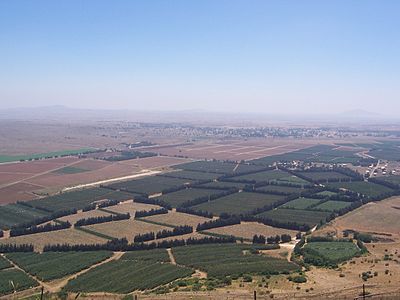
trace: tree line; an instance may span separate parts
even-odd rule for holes
[[[123,214],[118,214],[110,215],[106,216],[92,217],[80,219],[75,222],[74,226],[77,227],[85,226],[90,225],[115,221],[125,220],[130,219],[130,215],[129,213]]]
[[[68,222],[58,222],[60,223],[52,224],[50,223],[40,226],[33,225],[33,226],[26,228],[12,228],[10,231],[10,237],[13,237],[25,235],[38,233],[45,232],[60,230],[70,228],[71,224]]]
[[[146,211],[147,210],[140,211],[136,211],[135,214],[135,218],[140,218],[155,215],[162,214],[166,214],[168,213],[168,209],[164,208],[157,209],[153,209]]]
[[[19,244],[21,245],[13,244],[0,244],[0,253],[4,253],[21,252],[33,252],[34,250],[34,246],[31,244]]]
[[[202,231],[214,228],[222,227],[231,225],[240,224],[240,218],[236,216],[231,216],[233,217],[225,218],[220,218],[216,220],[212,220],[204,222],[205,223],[198,224],[196,230],[198,231]]]
[[[252,243],[255,244],[279,244],[280,242],[284,243],[292,241],[291,240],[291,236],[287,234],[281,234],[283,235],[278,235],[274,236],[266,237],[263,235],[254,235],[253,238]]]
[[[193,232],[193,227],[188,225],[185,225],[181,226],[174,227],[173,230],[162,230],[156,233],[152,232],[141,234],[139,234],[134,237],[134,241],[135,243],[144,242],[152,240],[165,238],[168,237],[181,235],[188,234]]]

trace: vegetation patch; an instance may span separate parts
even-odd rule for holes
[[[317,210],[333,212],[336,212],[341,210],[347,208],[353,204],[349,202],[340,201],[336,201],[330,200],[325,202],[324,202],[312,208],[316,210]]]
[[[370,182],[362,181],[358,181],[354,182],[344,182],[332,183],[328,184],[328,187],[335,188],[340,188],[352,191],[373,199],[384,198],[391,196],[394,191],[390,188],[382,185]]]
[[[19,291],[38,286],[38,283],[22,271],[14,268],[9,269],[0,270],[0,295],[10,294],[16,291]]]
[[[317,199],[307,198],[301,197],[286,203],[279,207],[281,208],[300,209],[307,209],[313,206],[318,205],[321,201],[321,199]]]

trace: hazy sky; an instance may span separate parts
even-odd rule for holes
[[[203,0],[81,1],[1,0],[0,5],[0,108],[28,106],[67,105],[72,107],[95,108],[178,110],[195,109],[275,113],[290,112],[339,112],[356,109],[395,114],[400,113],[400,1],[337,0],[333,1],[299,1]]]

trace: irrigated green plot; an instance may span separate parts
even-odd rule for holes
[[[44,281],[50,281],[56,279],[62,278],[68,275],[76,273],[112,256],[112,252],[104,251],[93,251],[91,252],[46,252],[41,254],[37,253],[11,253],[7,254],[7,257],[28,273]]]
[[[302,209],[307,209],[318,204],[318,203],[322,201],[320,199],[316,199],[308,198],[301,197],[286,203],[281,206],[281,207],[286,208],[297,209],[304,210]]]
[[[254,173],[229,178],[229,181],[247,182],[251,183],[252,182],[256,183],[259,182],[267,182],[278,179],[290,177],[291,176],[289,173],[279,170],[269,170],[265,171]]]
[[[15,291],[20,291],[34,287],[38,286],[38,283],[22,271],[14,268],[2,270],[0,272],[0,295],[4,295],[13,293]]]
[[[351,258],[360,253],[360,249],[352,242],[340,241],[334,241],[330,242],[312,242],[308,243],[303,247],[302,251],[305,263],[310,263],[318,265],[335,264],[345,261]]]
[[[146,194],[150,195],[162,192],[163,190],[181,186],[192,183],[194,180],[186,179],[172,178],[160,176],[151,176],[140,179],[123,182],[112,184],[111,183],[110,187],[136,193]]]
[[[208,196],[222,193],[222,191],[220,190],[207,189],[199,188],[189,188],[191,189],[186,189],[180,190],[176,192],[168,193],[157,198],[168,203],[173,207],[177,207],[181,205],[183,203],[187,201],[202,197],[208,197]]]
[[[70,281],[64,289],[73,292],[99,292],[122,293],[129,293],[136,290],[141,290],[152,289],[158,286],[166,284],[179,278],[183,278],[189,276],[193,273],[192,269],[178,266],[167,263],[162,263],[146,261],[124,260],[117,260],[101,265],[85,273]]]
[[[322,182],[338,181],[345,180],[350,180],[351,178],[352,177],[333,171],[305,171],[303,172],[299,172],[299,175],[300,174],[306,178],[311,181]]]
[[[362,194],[368,197],[372,198],[379,197],[383,195],[392,193],[394,191],[393,190],[385,186],[377,184],[371,182],[361,181],[357,181],[353,182],[344,182],[332,183],[328,184],[328,187],[337,188],[341,188],[345,189]]]
[[[204,203],[191,207],[193,209],[199,211],[206,211],[211,213],[215,215],[219,215],[223,213],[234,214],[236,215],[249,213],[253,211],[254,209],[263,207],[284,199],[284,196],[278,195],[256,193],[246,192],[240,192],[219,198],[215,200]]]
[[[338,194],[339,193],[328,191],[324,191],[316,193],[316,195],[327,197],[333,196]]]
[[[188,266],[205,271],[209,277],[220,277],[232,275],[239,276],[245,274],[278,274],[278,273],[294,271],[300,268],[296,265],[285,260],[263,255],[251,254],[252,245],[224,244],[213,244],[211,245],[201,245],[177,247],[172,249],[173,254],[178,264]]]
[[[257,188],[256,190],[260,191],[276,193],[283,193],[287,195],[292,194],[298,194],[306,190],[299,187],[286,186],[274,185],[268,185]]]
[[[329,201],[324,202],[314,207],[313,208],[313,209],[326,211],[333,212],[339,211],[342,209],[349,207],[351,204],[350,202],[338,201],[329,200]]]
[[[220,174],[205,172],[200,172],[184,170],[183,171],[179,171],[166,173],[160,176],[170,177],[175,178],[179,178],[195,180],[211,180],[209,181],[216,179],[221,176]]]
[[[246,183],[232,182],[217,181],[213,181],[213,182],[206,183],[201,185],[201,186],[206,188],[227,189],[234,188],[243,189],[246,185]]]
[[[8,204],[10,205],[0,206],[0,228],[5,229],[24,223],[33,221],[33,220],[44,217],[49,215],[50,213],[45,211],[18,204]]]
[[[227,162],[217,161],[195,161],[197,162],[192,162],[173,166],[173,168],[194,171],[209,172],[223,174],[231,174],[236,166],[236,164]]]
[[[69,150],[52,152],[35,154],[23,155],[14,156],[6,155],[0,155],[0,163],[16,161],[25,160],[33,160],[37,159],[48,158],[64,156],[75,155],[93,152],[93,151],[97,151],[95,149],[91,148],[84,148],[80,149],[74,150]]]
[[[1,270],[11,267],[11,264],[4,258],[0,256],[0,270]]]
[[[136,251],[126,252],[121,258],[121,260],[129,260],[140,261],[159,262],[166,262],[164,263],[170,262],[170,259],[168,253],[166,249],[151,249],[153,250],[148,250]]]
[[[281,223],[295,223],[300,225],[304,224],[312,227],[320,223],[320,221],[324,221],[332,214],[328,212],[314,211],[291,209],[278,209],[280,208],[269,211],[267,211],[257,215],[257,216],[262,217]]]
[[[89,171],[88,170],[80,168],[69,166],[67,167],[66,167],[59,169],[55,171],[54,172],[54,173],[61,174],[75,174],[85,172]]]

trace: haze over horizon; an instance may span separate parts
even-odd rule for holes
[[[400,20],[397,15],[400,8],[398,1],[336,1],[331,3],[318,1],[200,1],[196,2],[178,1],[120,1],[113,3],[106,1],[40,1],[0,1],[0,109],[60,105],[79,108],[172,111],[199,110],[206,111],[278,114],[328,114],[357,110],[394,116],[400,111],[400,58],[397,52],[400,47]]]

